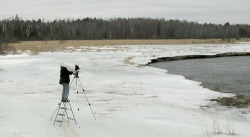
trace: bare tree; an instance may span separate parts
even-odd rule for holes
[[[23,20],[17,16],[8,19],[0,21],[0,39],[9,39],[10,41],[27,40],[58,40],[101,39],[189,39],[194,38],[198,39],[215,38],[237,38],[250,37],[250,25],[246,25],[240,24],[232,25],[228,22],[224,24],[214,24],[208,23],[200,24],[196,22],[189,22],[185,20],[182,21],[178,20],[152,19],[153,18],[118,18],[106,19],[86,18],[74,20],[69,19],[65,20],[44,21],[40,19],[36,20]]]

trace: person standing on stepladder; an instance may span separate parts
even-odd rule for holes
[[[67,67],[66,69],[66,64],[65,66],[63,62],[61,65],[60,75],[60,79],[59,84],[62,84],[63,87],[62,92],[62,100],[60,101],[67,102],[69,101],[68,97],[69,93],[69,90],[70,76],[68,75],[72,75],[75,71],[68,71]]]

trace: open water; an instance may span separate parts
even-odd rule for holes
[[[202,86],[210,89],[222,91],[227,92],[233,92],[238,93],[243,95],[250,100],[250,56],[244,56],[238,57],[225,57],[215,58],[195,59],[191,59],[175,61],[163,62],[155,63],[149,65],[153,67],[162,68],[168,70],[168,73],[173,74],[182,75],[188,79],[202,82]]]

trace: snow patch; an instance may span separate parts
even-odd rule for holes
[[[250,121],[249,109],[242,109],[230,108],[219,106],[214,102],[209,101],[209,99],[225,96],[232,96],[235,94],[230,94],[215,92],[200,86],[200,82],[191,81],[186,79],[182,76],[168,74],[166,70],[145,66],[151,59],[159,57],[201,54],[215,54],[227,52],[249,52],[250,48],[249,44],[245,44],[225,45],[227,44],[213,45],[208,45],[204,44],[198,45],[141,45],[107,46],[103,47],[99,46],[91,47],[84,46],[78,50],[73,52],[71,48],[63,52],[49,53],[41,53],[35,56],[28,56],[27,54],[2,56],[0,58],[0,136],[8,137],[15,136],[41,136],[45,137],[70,136],[74,136],[89,137],[94,136],[101,137],[105,136],[114,137],[148,137],[183,136],[188,137],[214,135],[213,123],[218,121],[223,133],[218,136],[228,136],[227,125],[234,129],[237,136],[244,137],[250,136],[249,131]],[[83,93],[77,94],[80,89],[75,87],[70,89],[70,94],[71,104],[74,110],[78,124],[64,122],[62,126],[54,125],[52,120],[49,120],[56,108],[61,98],[61,91],[62,87],[58,84],[59,80],[60,62],[70,62],[80,66],[80,71],[79,76],[95,114],[98,120],[94,120]],[[227,121],[234,124],[227,124]],[[126,59],[131,63],[125,62]]]

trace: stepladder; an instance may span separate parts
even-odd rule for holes
[[[70,120],[74,121],[76,125],[77,125],[77,124],[72,108],[69,100],[65,101],[62,101],[59,103],[57,108],[53,114],[51,118],[52,120],[54,117],[54,126],[55,124],[56,123],[60,123],[60,127],[61,126],[63,122],[67,122],[69,125],[70,121]]]

